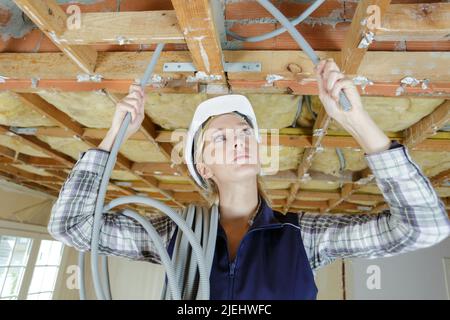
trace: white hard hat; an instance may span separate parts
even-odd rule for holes
[[[256,118],[250,101],[243,95],[232,94],[215,97],[206,100],[199,104],[195,112],[186,137],[186,143],[184,151],[184,157],[189,171],[198,185],[206,189],[206,184],[198,172],[194,163],[194,140],[197,132],[206,121],[212,116],[230,113],[233,112],[237,112],[244,116],[253,128],[256,140],[259,144],[261,142]]]

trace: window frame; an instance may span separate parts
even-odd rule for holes
[[[5,236],[29,238],[32,240],[31,249],[20,286],[19,293],[17,297],[18,300],[26,300],[27,298],[34,270],[37,262],[41,241],[44,240],[57,241],[48,234],[47,229],[43,226],[19,223],[0,219],[0,234]],[[59,284],[64,275],[63,269],[66,259],[66,251],[63,243],[62,250],[62,254],[53,290],[52,300],[57,295],[60,289],[60,285]]]

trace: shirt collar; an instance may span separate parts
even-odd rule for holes
[[[250,226],[249,231],[256,228],[262,228],[267,227],[273,225],[279,225],[280,221],[276,218],[272,209],[267,203],[264,198],[259,195],[258,206],[256,211],[254,215],[249,220]],[[225,233],[219,221],[218,227],[219,229],[219,234],[225,235]],[[220,211],[219,213],[219,219],[220,217]]]
[[[272,225],[279,224],[280,222],[275,216],[273,211],[272,209],[267,203],[263,197],[259,196],[259,208],[257,212],[256,211],[256,216],[252,219],[253,223],[250,226],[249,230],[256,228],[266,227]]]

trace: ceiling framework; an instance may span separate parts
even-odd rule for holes
[[[277,144],[268,139],[262,142],[263,149],[278,148],[282,154],[279,172],[263,177],[272,206],[278,211],[347,212],[379,212],[388,208],[370,170],[362,164],[362,153],[356,141],[330,119],[316,98],[309,113],[303,96],[318,96],[312,62],[298,49],[288,33],[257,43],[240,42],[224,35],[225,28],[244,36],[252,36],[271,31],[280,27],[267,12],[254,1],[159,0],[143,1],[130,0],[93,2],[80,0],[81,28],[68,28],[67,3],[53,0],[14,0],[16,7],[8,7],[12,16],[21,10],[30,22],[11,20],[3,24],[21,23],[29,29],[27,34],[11,35],[6,27],[0,43],[0,175],[3,179],[56,196],[77,158],[77,152],[96,147],[107,132],[113,106],[128,92],[129,85],[141,77],[157,43],[166,43],[151,83],[147,85],[146,115],[140,131],[133,135],[120,152],[107,194],[107,199],[130,194],[148,195],[177,208],[190,203],[206,204],[211,200],[192,180],[184,163],[173,163],[173,155],[181,150],[179,140],[184,134],[196,104],[211,96],[229,93],[245,93],[253,104],[262,128],[280,130],[273,135]],[[449,204],[450,134],[447,130],[450,114],[450,5],[447,1],[328,0],[297,28],[322,58],[333,58],[355,83],[370,112],[394,119],[384,129],[389,137],[407,145],[438,191],[445,204]],[[300,1],[277,1],[276,5],[287,17],[293,18],[308,7],[308,3]],[[347,167],[341,170],[326,169],[325,162],[336,163],[335,148],[344,150]],[[374,29],[369,28],[366,9],[378,5],[381,24]],[[228,69],[245,63],[258,63],[261,70]],[[168,71],[168,64],[189,64],[192,69]],[[405,120],[412,111],[416,112],[415,118]],[[376,122],[381,126],[385,120],[380,115]]]

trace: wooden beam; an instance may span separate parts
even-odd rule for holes
[[[383,202],[379,204],[372,208],[371,213],[378,213],[383,211],[389,209],[389,205],[387,203]]]
[[[329,201],[329,206],[322,211],[327,213],[333,209],[337,208],[345,201],[349,199],[352,195],[355,192],[364,186],[372,182],[375,178],[370,169],[371,168],[367,168],[359,172],[359,176],[358,180],[351,184],[344,184],[341,190],[341,197],[338,199]]]
[[[97,147],[97,144],[89,138],[83,138],[84,128],[79,124],[73,120],[67,115],[45,100],[36,94],[24,93],[19,93],[17,94],[27,106],[53,120],[65,130],[81,139],[91,147]],[[133,162],[122,155],[118,153],[117,162],[118,166],[123,170],[125,170],[137,175],[151,187],[159,189],[158,184],[159,184],[158,180],[152,177],[144,176],[138,171],[132,170]],[[170,152],[172,146],[169,144],[164,144],[165,148],[160,146],[154,139],[156,136],[156,130],[154,125],[148,117],[145,118],[141,130],[149,141],[155,144],[160,150],[164,151],[163,153],[169,160],[171,155]],[[170,199],[174,200],[171,192],[165,191],[160,189],[160,192]],[[206,193],[204,196],[207,199]]]
[[[281,129],[277,138],[281,146],[304,148],[310,148],[312,145],[312,130],[309,128],[287,128]],[[325,148],[353,148],[360,149],[360,146],[356,140],[346,132],[334,131],[328,131],[326,136],[324,136],[321,145]],[[450,132],[436,132],[436,133],[414,146],[414,150],[433,151],[450,151]],[[72,133],[60,127],[35,127],[35,135],[40,136],[47,136],[67,138],[74,137]],[[102,140],[109,129],[88,128],[84,128],[83,138],[91,138],[97,145]],[[167,130],[158,130],[155,140],[161,145],[164,143],[177,143],[171,139],[173,131]],[[139,131],[129,138],[130,140],[143,141],[148,141],[147,135],[143,131]],[[404,144],[404,137],[403,133],[389,132],[384,132],[389,138],[397,140]],[[262,144],[270,143],[270,139],[267,141],[262,140]]]
[[[49,158],[31,156],[23,154],[19,154],[19,156],[24,163],[40,168],[59,169],[63,169],[70,168],[53,159]]]
[[[431,89],[437,84],[444,85],[450,81],[450,75],[442,71],[442,66],[448,65],[450,58],[450,52],[442,51],[429,52],[399,51],[368,51],[365,55],[357,74],[345,74],[349,77],[363,75],[375,83],[386,83],[399,86],[399,81],[407,75],[419,79],[429,79]],[[267,76],[278,75],[283,79],[273,83],[288,81],[308,86],[315,81],[313,74],[313,64],[303,52],[297,50],[293,51],[237,51],[224,51],[225,62],[247,62],[252,61],[261,63],[261,72],[229,72],[227,76],[231,84],[235,81],[260,81],[267,86]],[[36,77],[40,79],[38,86],[46,80],[53,81],[52,85],[47,87],[58,87],[59,82],[61,87],[69,91],[75,91],[66,86],[62,80],[77,83],[76,79],[80,72],[78,68],[70,63],[70,59],[61,53],[0,53],[0,74],[11,79],[1,84],[0,89],[6,88],[9,82],[20,80],[26,80],[26,84],[31,87],[30,79]],[[132,80],[142,77],[144,66],[148,64],[154,52],[98,52],[98,61],[95,72],[104,78],[101,82],[87,83],[81,82],[73,87],[82,86],[86,92],[94,89],[101,89],[113,80],[122,81],[127,80],[126,84],[122,86],[121,92],[127,92]],[[195,84],[194,72],[173,73],[164,71],[163,64],[169,62],[193,62],[188,51],[164,51],[161,56],[155,68],[156,73],[165,79],[171,78],[184,79],[190,77],[189,85]],[[333,58],[336,62],[340,55],[333,51],[316,51],[322,59]],[[290,63],[300,66],[301,72],[294,74],[286,68]],[[371,90],[372,85],[368,85],[366,89],[370,94],[375,95]],[[118,65],[126,65],[128,68],[117,68]],[[416,66],[411,70],[411,65]],[[25,87],[22,82],[21,88]]]
[[[25,170],[20,169],[9,164],[0,164],[0,171],[8,173],[19,178],[35,182],[46,182],[50,183],[55,182],[55,177],[51,176],[44,176],[32,173]]]
[[[196,192],[176,192],[175,191],[174,196],[178,201],[186,203],[204,202],[204,200],[201,195]]]
[[[401,97],[407,97],[430,98],[434,97],[445,98],[450,98],[450,83],[434,82],[431,87],[413,86],[407,86],[401,87],[402,89]],[[368,86],[358,85],[356,87],[361,96],[374,96],[399,97],[399,82],[374,82]],[[301,81],[301,82],[289,80],[281,80],[276,82],[276,87],[279,88],[284,89],[288,92],[297,95],[318,95],[318,90],[317,83],[313,81]],[[234,92],[244,89],[250,93],[252,89],[262,91],[265,85],[264,81],[231,80],[229,83]]]
[[[392,4],[385,13],[381,22],[381,26],[375,29],[375,40],[378,41],[448,41],[450,32],[450,3],[418,3],[416,4]]]
[[[79,137],[83,136],[84,129],[65,113],[61,111],[38,95],[31,93],[16,93],[16,96],[28,107],[34,110],[55,122],[58,125],[71,135],[74,135],[79,138]]]
[[[13,166],[9,165],[0,164],[0,171],[2,177],[7,177],[9,181],[14,183],[19,184],[44,188],[44,190],[40,190],[47,193],[53,195],[58,194],[61,188],[60,184],[55,183],[55,178],[51,177],[43,176],[31,173],[27,171],[19,169]]]
[[[360,0],[355,12],[351,23],[350,30],[346,33],[343,46],[341,52],[341,57],[340,68],[343,73],[349,74],[353,74],[357,73],[360,66],[372,40],[366,40],[372,38],[375,25],[373,28],[370,24],[375,22],[367,17],[375,14],[369,10],[371,8],[377,8],[376,14],[380,13],[378,18],[382,19],[390,4],[391,0]]]
[[[30,93],[17,93],[16,95],[23,101],[25,105],[48,118],[52,120],[73,137],[77,137],[91,147],[96,148],[97,144],[89,138],[83,138],[84,128],[70,117],[66,114],[36,94]],[[131,170],[132,162],[119,153],[117,163],[120,168],[124,170]]]
[[[322,147],[321,143],[327,132],[328,127],[331,120],[323,106],[319,112],[316,120],[313,127],[311,148],[305,151],[302,160],[298,169],[298,177],[300,178],[304,176],[312,165],[312,161],[315,155],[318,151],[317,150]]]
[[[327,201],[314,201],[298,200],[294,200],[291,205],[292,207],[299,208],[316,208],[321,209],[326,207],[327,205]]]
[[[411,148],[422,142],[428,138],[434,135],[444,126],[450,121],[450,100],[446,100],[429,115],[421,119],[421,120],[405,130],[404,135],[405,135],[404,142],[405,145]]]
[[[196,187],[191,184],[172,183],[162,182],[160,182],[160,184],[161,188],[182,192],[196,191]]]
[[[13,161],[14,161],[17,153],[16,151],[7,147],[0,145],[0,155],[9,159]]]
[[[36,94],[29,94],[19,93],[18,95],[30,108],[51,119],[61,126],[64,129],[75,135],[81,139],[84,130],[83,127],[57,108]],[[122,169],[137,175],[150,187],[159,189],[158,184],[159,183],[157,179],[152,177],[144,176],[138,172],[133,171],[132,168],[133,162],[122,155],[118,153],[117,160],[117,164],[121,170]],[[97,147],[97,144],[88,138],[84,138],[83,141],[91,147]],[[169,199],[174,200],[170,191],[158,190]],[[126,188],[121,190],[126,194],[131,194]]]
[[[300,185],[302,179],[308,179],[307,173],[310,168],[312,164],[313,159],[319,148],[322,148],[321,143],[323,138],[326,134],[331,119],[326,112],[323,106],[322,107],[318,114],[314,124],[313,129],[312,143],[311,148],[306,149],[301,157],[300,163],[297,172],[297,176],[300,181],[293,183],[290,188],[290,194],[283,209],[284,212],[288,212],[289,208],[291,204],[295,199],[297,195]]]
[[[17,135],[7,127],[3,125],[0,125],[0,134],[5,134],[13,137],[19,141],[19,142],[29,146],[35,149],[44,153],[50,157],[68,166],[72,166],[74,163],[73,159],[61,152],[52,149],[51,146],[34,136],[22,135]]]
[[[134,163],[132,167],[132,171],[142,172],[142,174],[159,175],[180,175],[177,170],[172,167],[170,163],[169,163],[144,162],[146,163]]]
[[[347,194],[354,188],[352,183],[346,183],[342,189],[340,193],[336,192],[318,191],[300,190],[297,196],[297,199],[315,198],[319,199],[328,200],[336,200],[345,197],[349,201],[368,201],[379,202],[384,201],[384,197],[382,195],[374,194],[369,194],[361,193],[355,194],[355,193]],[[276,194],[278,193],[273,191],[286,191],[284,190],[269,190],[269,194]]]
[[[192,60],[198,71],[204,72],[208,76],[212,75],[217,81],[225,82],[224,63],[220,40],[218,34],[215,23],[215,18],[212,10],[210,1],[206,0],[192,0],[188,1],[182,0],[171,0],[172,4],[175,10],[177,18],[192,57]]]
[[[93,48],[76,45],[69,45],[61,42],[59,38],[63,35],[67,28],[67,16],[58,4],[53,0],[14,0],[15,4],[47,35],[60,50],[66,54],[74,64],[85,73],[90,74],[94,73],[97,57],[97,53]]]
[[[178,25],[176,14],[174,10],[163,10],[159,11],[100,12],[86,13],[81,14],[81,24],[79,29],[66,29],[60,36],[59,41],[64,44],[69,45],[120,44],[118,45],[131,44],[179,43],[185,43],[184,37]]]
[[[46,160],[50,160],[54,163],[59,163],[52,159],[46,158],[34,157],[17,152],[14,150],[4,146],[0,146],[0,154],[2,157],[1,163],[6,164],[4,163],[11,164],[23,164],[32,165],[32,161],[37,159],[38,161],[42,159]],[[52,175],[52,181],[63,181],[66,179],[67,175],[65,172],[55,171],[47,169],[46,172]],[[48,167],[55,170],[55,165]],[[9,161],[4,161],[5,158]],[[11,167],[15,169],[17,168]]]
[[[438,186],[444,183],[450,179],[450,169],[448,169],[430,178],[431,182],[433,186]]]
[[[327,199],[336,199],[340,197],[340,194],[336,192],[317,191],[301,190],[300,190],[297,195],[296,199],[302,200],[300,199],[305,198],[317,198],[326,200]]]

